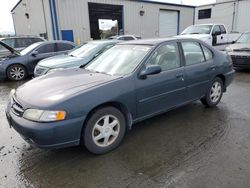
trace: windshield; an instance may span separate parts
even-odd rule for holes
[[[244,33],[244,35],[243,33],[237,41],[237,43],[250,43],[250,33]]]
[[[25,55],[32,51],[42,43],[39,42],[37,43],[35,43],[22,50],[20,53],[21,55]]]
[[[97,43],[88,43],[76,49],[69,53],[70,56],[79,57],[81,58],[91,56],[91,55],[96,53],[97,52],[101,49],[102,45]]]
[[[210,34],[212,27],[212,25],[193,25],[191,26],[190,26],[183,31],[182,34],[182,35],[189,34]]]
[[[99,72],[111,75],[125,75],[133,72],[134,70],[139,64],[151,48],[150,46],[134,45],[118,45],[108,50],[91,63],[86,66],[85,69],[95,72]]]

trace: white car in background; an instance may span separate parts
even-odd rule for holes
[[[192,38],[199,39],[205,42],[210,45],[214,46],[230,44],[238,39],[240,35],[239,33],[229,33],[227,29],[224,24],[199,24],[197,25],[192,25],[186,28],[178,37],[185,38]]]
[[[116,40],[125,40],[123,41],[136,40],[141,39],[141,37],[140,36],[132,35],[115,35],[117,36],[112,36],[107,39]]]

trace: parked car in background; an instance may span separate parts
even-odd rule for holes
[[[45,41],[44,39],[36,36],[16,36],[12,37],[0,38],[0,41],[3,42],[9,46],[13,48],[17,51],[20,51],[34,43],[39,42]],[[0,47],[0,55],[7,55],[5,54],[9,51],[2,47]]]
[[[142,38],[140,36],[132,35],[119,35],[115,36],[112,36],[107,39],[118,40],[126,41],[133,40],[137,40]]]
[[[66,41],[57,41],[49,42],[46,41],[42,42],[38,42],[31,45],[20,52],[19,52],[12,48],[1,42],[2,46],[6,48],[10,53],[12,55],[5,56],[1,58],[0,65],[0,78],[1,80],[6,78],[17,81],[18,80],[22,80],[28,76],[29,75],[33,75],[34,69],[36,65],[40,60],[53,56],[67,52],[72,49],[76,46],[74,43]]]
[[[126,131],[135,123],[199,99],[208,107],[214,107],[219,103],[224,92],[233,79],[234,73],[230,57],[218,51],[201,41],[193,39],[182,39],[171,38],[163,39],[140,40],[120,43],[105,52],[83,68],[76,68],[61,70],[32,80],[23,85],[16,90],[12,90],[6,113],[10,126],[20,133],[25,140],[42,148],[56,148],[72,146],[84,144],[91,153],[100,154],[107,152],[117,147],[123,139]],[[37,91],[35,95],[30,91]]]
[[[236,68],[239,68],[250,69],[250,32],[244,32],[240,37],[235,43],[230,45],[227,48],[226,46],[226,51],[231,57],[233,62],[233,66]]]
[[[229,44],[231,43],[238,38],[240,34],[238,33],[229,33],[227,29],[224,24],[199,24],[197,25],[192,25],[185,29],[179,36],[179,37],[192,38],[199,39],[203,41],[212,46]]]
[[[59,69],[69,68],[76,67],[84,66],[85,65],[95,58],[108,49],[112,47],[120,41],[114,40],[101,40],[99,41],[93,41],[89,42],[74,50],[67,54],[64,54],[48,58],[45,59],[39,62],[35,68],[34,72],[34,76],[37,77]]]

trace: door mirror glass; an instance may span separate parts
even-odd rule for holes
[[[33,51],[31,54],[31,56],[35,57],[39,54],[38,51]]]
[[[148,75],[158,74],[162,71],[160,66],[158,65],[150,65],[148,66],[143,70],[140,72],[139,76],[141,79],[145,79]]]

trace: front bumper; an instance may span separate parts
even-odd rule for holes
[[[68,147],[75,146],[80,144],[81,133],[85,117],[81,117],[57,122],[46,123],[42,123],[30,121],[18,116],[14,113],[9,105],[6,110],[6,115],[10,126],[14,128],[27,142],[40,148],[44,148],[48,149]]]
[[[250,69],[250,56],[240,55],[231,55],[232,60],[233,62],[233,66],[236,68],[241,68]]]

